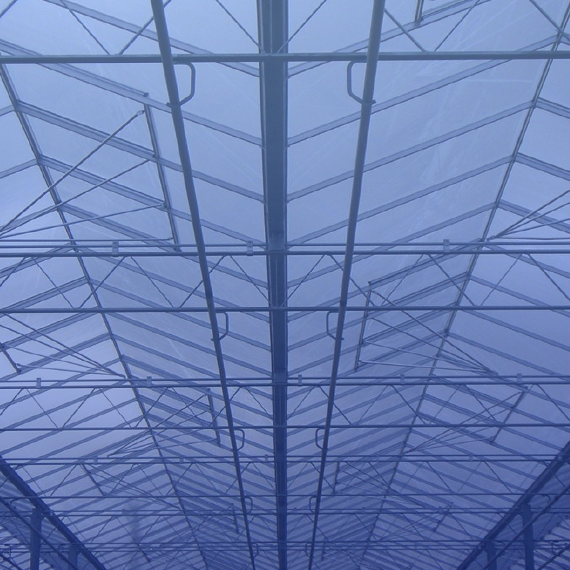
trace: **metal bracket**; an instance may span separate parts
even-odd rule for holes
[[[229,331],[229,314],[226,312],[225,312],[221,314],[223,314],[225,318],[225,332],[219,336],[219,340],[221,341],[222,340],[228,335]]]
[[[337,340],[335,335],[330,332],[330,315],[334,312],[330,311],[329,310],[326,314],[326,334],[331,338],[336,341]],[[343,336],[342,338],[341,336],[341,340],[344,340]]]
[[[175,63],[175,65],[184,65],[190,68],[191,71],[190,76],[191,76],[190,93],[179,101],[179,106],[181,107],[193,98],[195,94],[196,88],[196,69],[194,65],[190,62],[186,62],[182,63]],[[167,102],[166,105],[170,108],[172,106],[170,102]]]
[[[347,66],[347,89],[348,95],[360,104],[367,103],[363,99],[355,94],[352,87],[352,69],[356,63],[361,63],[363,62],[350,61]],[[373,98],[370,104],[375,104],[376,102]]]
[[[238,451],[242,449],[245,445],[245,432],[243,429],[239,428],[234,428],[234,432],[237,434],[239,432],[240,432],[242,437],[241,440],[241,444],[237,449]]]
[[[191,77],[190,92],[186,97],[180,100],[180,106],[184,105],[194,97],[196,88],[196,67],[190,62],[182,64],[190,68],[191,74],[190,72]]]
[[[318,435],[320,430],[325,429],[320,427],[315,429],[315,444],[318,448],[322,450],[323,448],[319,443],[318,439]]]

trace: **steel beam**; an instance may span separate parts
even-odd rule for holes
[[[166,244],[160,247],[167,251],[138,251],[134,249],[121,249],[118,253],[112,251],[112,246],[101,246],[106,250],[97,250],[97,245],[86,247],[82,252],[80,247],[74,247],[75,251],[66,251],[69,246],[63,246],[58,249],[47,251],[39,251],[27,250],[25,246],[17,251],[5,251],[9,248],[0,246],[0,259],[18,259],[22,258],[39,259],[65,258],[70,259],[93,258],[178,258],[190,259],[199,257],[200,252],[182,250],[183,245]],[[454,249],[434,248],[399,248],[399,244],[378,247],[389,247],[393,249],[355,249],[354,255],[372,257],[415,256],[420,255],[444,257],[483,255],[570,255],[570,248],[553,246],[541,247],[511,247],[503,249],[492,249],[496,245],[490,242],[485,244]],[[272,247],[265,250],[249,252],[229,249],[225,250],[217,248],[204,252],[209,257],[255,257],[280,258],[279,263],[285,263],[285,259],[289,257],[308,257],[336,256],[344,254],[344,250],[328,248],[318,248],[296,251],[291,249],[279,250]],[[148,249],[153,245],[143,246]]]
[[[365,63],[368,57],[366,52],[281,53],[239,53],[197,54],[172,54],[172,61],[175,64],[204,63],[259,63],[280,61],[284,63],[299,62],[311,62],[326,63],[330,62]],[[570,50],[558,51],[521,51],[506,50],[502,51],[485,51],[391,52],[381,52],[376,58],[377,62],[388,61],[507,61],[516,60],[531,61],[570,60]],[[12,55],[0,56],[0,65],[20,65],[33,64],[37,65],[64,64],[158,64],[162,62],[161,57],[155,54],[85,55],[74,54],[72,55]]]
[[[107,13],[95,10],[87,6],[68,0],[47,0],[45,1],[63,8],[85,16],[90,19],[99,21],[106,25],[114,27],[125,32],[130,32],[139,37],[147,38],[157,42],[157,35],[150,25],[152,23],[152,19],[148,21],[146,26],[141,27],[137,24],[122,20]],[[209,53],[199,47],[176,39],[171,39],[171,45],[176,49],[184,52],[193,53]],[[257,69],[253,66],[248,66],[235,64],[230,66],[236,70],[253,76],[257,76]],[[124,53],[124,49],[119,53]]]
[[[542,305],[445,305],[393,305],[367,307],[363,306],[348,305],[341,307],[333,305],[275,307],[259,306],[229,307],[214,307],[210,309],[206,307],[94,307],[54,307],[36,308],[4,307],[0,308],[0,315],[21,314],[94,314],[133,313],[211,313],[215,314],[232,313],[277,313],[281,312],[302,313],[312,313],[325,312],[330,313],[363,312],[367,311],[371,313],[404,312],[455,312],[520,311],[558,312],[570,310],[570,304]]]
[[[327,399],[326,417],[322,443],[322,451],[319,470],[309,554],[308,570],[313,567],[318,528],[319,515],[324,483],[329,441],[332,425],[336,384],[338,379],[344,327],[347,311],[347,305],[352,266],[354,256],[356,232],[362,189],[370,124],[372,111],[374,91],[380,46],[382,25],[385,9],[385,0],[374,0],[371,17],[368,51],[366,55],[366,64],[363,91],[361,101],[361,111],[357,143],[348,223],[346,244],[335,339],[333,353],[330,387]]]
[[[260,65],[260,99],[265,225],[267,245],[267,280],[270,307],[287,308],[287,88],[287,62],[282,60],[268,60]],[[287,471],[287,389],[288,367],[288,315],[286,311],[270,312],[271,363],[273,380],[272,391],[273,420],[275,427],[273,437],[276,502],[277,551],[280,570],[287,570],[287,494],[288,490]],[[286,53],[285,47],[288,37],[288,0],[257,0],[257,10],[260,53],[267,54]]]
[[[219,464],[231,464],[233,460],[231,456],[219,456],[215,457],[195,455],[187,457],[150,458],[146,456],[129,455],[129,457],[112,457],[103,456],[99,458],[79,457],[61,458],[57,459],[26,457],[14,457],[13,461],[19,465],[70,466],[83,466],[158,465]],[[494,454],[474,454],[416,455],[411,455],[401,459],[403,463],[464,463],[489,462],[512,463],[537,463],[542,464],[553,459],[556,455],[550,454],[522,455]],[[401,458],[400,454],[385,454],[381,458],[365,455],[329,455],[330,460],[338,464],[353,464],[380,465],[384,463],[390,464]],[[242,460],[242,465],[262,464],[266,465],[274,464],[273,460],[265,455],[257,456],[247,455]],[[289,455],[288,462],[292,464],[313,463],[318,462],[319,456],[315,455]],[[211,427],[203,426],[203,431],[209,431]],[[311,429],[315,426],[307,426],[306,429]],[[344,496],[337,492],[336,497]],[[214,430],[219,426],[213,425]],[[178,429],[173,425],[172,430]],[[358,511],[365,512],[366,508]],[[354,496],[349,493],[345,496]],[[383,496],[379,494],[370,496]]]
[[[329,433],[332,430],[369,430],[392,429],[408,429],[414,426],[419,430],[454,428],[467,429],[496,428],[570,428],[570,421],[518,421],[505,423],[501,421],[456,422],[446,422],[441,420],[419,425],[399,422],[389,423],[347,424],[288,424],[287,429],[292,431],[299,430],[310,430],[318,436],[328,428]],[[98,432],[102,433],[125,432],[144,432],[153,430],[157,432],[174,431],[187,432],[212,431],[228,431],[227,427],[213,425],[208,426],[164,425],[149,427],[125,425],[112,427],[100,425],[55,428],[57,427],[15,427],[0,428],[0,433],[48,433],[71,432]],[[233,429],[241,432],[256,431],[273,431],[277,426],[272,423],[266,424],[243,424]],[[430,419],[428,415],[423,419]]]
[[[234,425],[231,403],[231,398],[228,388],[224,359],[221,344],[221,337],[213,293],[209,267],[205,251],[205,245],[200,218],[200,214],[190,157],[177,81],[164,8],[162,0],[151,0],[152,8],[160,51],[160,60],[162,64],[169,100],[173,125],[183,174],[185,189],[191,217],[193,231],[197,249],[200,253],[199,262],[206,303],[206,309],[210,322],[217,364],[231,444],[237,484],[239,490],[241,507],[251,566],[255,570],[255,553],[249,525],[248,509],[239,456],[239,447]]]
[[[104,89],[113,93],[144,105],[149,105],[158,110],[169,113],[169,108],[165,103],[149,98],[149,94],[80,68],[62,64],[46,64],[47,68],[59,73],[100,89]],[[250,143],[257,145],[261,143],[257,138],[240,131],[184,111],[183,115],[186,120]],[[38,56],[37,53],[0,39],[0,46],[1,50],[17,57]]]

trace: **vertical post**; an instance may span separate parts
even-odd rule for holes
[[[78,566],[78,549],[77,545],[72,543],[69,548],[68,557],[68,570],[77,570]]]
[[[535,570],[534,553],[534,540],[532,518],[532,511],[527,502],[522,509],[521,513],[523,528],[524,551],[525,555],[525,570]]]
[[[497,554],[494,542],[487,542],[486,548],[487,558],[487,570],[498,570]]]
[[[41,511],[36,507],[32,512],[31,516],[30,527],[30,570],[39,570],[40,564],[41,532],[41,526],[43,515]]]

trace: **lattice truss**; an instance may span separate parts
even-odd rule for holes
[[[0,480],[0,566],[28,569],[35,514],[40,510],[40,567],[160,570],[450,569],[460,567],[570,440],[568,384],[570,293],[570,63],[570,1],[558,0],[166,0],[0,0],[0,196],[0,452],[5,470]],[[570,567],[567,491],[570,478],[562,469],[534,513],[536,568]],[[520,519],[495,546],[496,559],[478,557],[470,568],[524,568]],[[73,534],[82,550],[75,563],[60,523]],[[373,50],[380,31],[380,56]]]

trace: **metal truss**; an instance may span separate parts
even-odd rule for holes
[[[63,522],[4,459],[0,459],[0,471],[2,478],[2,496],[0,500],[2,513],[3,525],[20,543],[29,553],[30,560],[29,565],[31,570],[38,569],[41,561],[56,569],[67,570],[78,570],[82,568],[97,570],[107,570],[106,566],[102,564],[92,552]],[[11,564],[16,568],[20,567],[12,557],[12,551],[9,556],[3,556],[4,561]]]
[[[233,8],[222,0],[203,1],[215,33],[203,38],[179,0],[150,0],[140,12],[96,9],[70,0],[37,0],[38,12],[66,19],[70,49],[55,49],[44,36],[27,37],[24,3],[10,1],[0,12],[1,125],[12,125],[13,142],[0,169],[0,190],[8,198],[0,226],[0,431],[2,435],[0,560],[11,568],[109,569],[300,570],[566,568],[570,562],[569,448],[568,355],[570,220],[570,165],[551,141],[564,140],[570,109],[559,88],[570,56],[569,7],[516,0],[504,21],[495,0],[453,0],[434,3],[374,0],[365,19],[356,5],[334,17],[327,1],[302,9],[284,0],[263,0]],[[75,87],[82,104],[58,104]],[[17,41],[6,29],[23,29]]]

